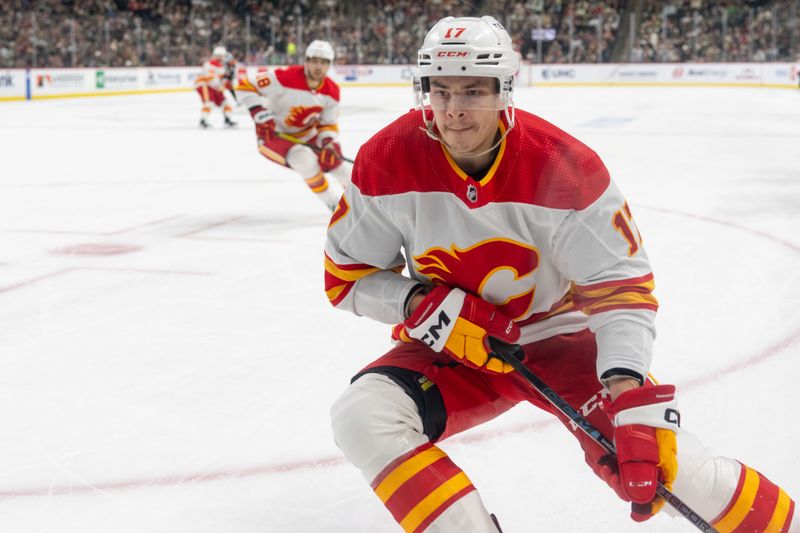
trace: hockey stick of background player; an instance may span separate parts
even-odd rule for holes
[[[489,344],[493,352],[519,372],[530,385],[540,393],[557,409],[567,417],[591,438],[616,458],[616,450],[614,444],[609,440],[582,415],[568,404],[564,399],[548,386],[522,362],[523,358],[516,356],[522,348],[518,345],[506,344],[490,336]],[[666,488],[662,483],[658,481],[656,493],[701,531],[709,533],[719,533],[713,527],[679,498]]]
[[[307,143],[303,142],[296,138],[290,135],[282,133],[277,133],[276,136],[294,143],[306,146],[313,150],[316,153],[321,153],[322,149]],[[352,159],[342,156],[342,160],[353,164],[354,162]]]

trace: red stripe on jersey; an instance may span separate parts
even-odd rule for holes
[[[298,90],[311,91],[306,80],[305,71],[303,65],[293,65],[288,67],[280,69],[276,69],[274,72],[276,78],[283,87]],[[318,89],[314,93],[329,96],[338,102],[340,99],[340,90],[338,85],[332,80],[326,76]]]
[[[351,264],[341,265],[334,263],[326,253],[325,256],[325,276],[324,281],[326,294],[331,304],[337,306],[348,294],[358,279],[381,270],[376,267],[364,264]]]
[[[577,308],[581,310],[588,315],[592,315],[602,312],[621,309],[645,309],[656,311],[658,307],[658,303],[652,292],[654,285],[652,273],[638,278],[601,283],[588,286],[572,285],[573,300]]]
[[[534,323],[539,322],[545,319],[578,310],[572,298],[572,293],[568,292],[561,299],[551,306],[550,310],[533,314],[529,317],[521,321],[517,322],[517,326],[522,327]]]
[[[349,213],[350,207],[346,200],[344,193],[340,198],[340,199],[336,208],[329,222],[328,228],[330,228],[337,223]]]
[[[594,315],[599,313],[622,309],[640,309],[649,310],[655,312],[659,309],[657,304],[643,303],[632,303],[628,304],[619,304],[603,306],[598,306],[582,310],[588,315]]]

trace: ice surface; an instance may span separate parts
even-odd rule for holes
[[[238,110],[239,129],[224,130],[219,113],[212,116],[215,129],[199,131],[197,95],[181,94],[2,103],[0,111],[0,532],[117,533],[393,532],[399,529],[355,469],[344,463],[331,438],[327,410],[354,372],[388,348],[388,327],[331,309],[323,293],[322,252],[327,213],[297,176],[258,155],[246,112]],[[517,106],[546,117],[598,151],[629,200],[655,269],[660,309],[653,373],[678,385],[684,425],[722,454],[745,460],[800,498],[800,426],[796,422],[800,360],[800,95],[796,91],[744,89],[519,89]],[[625,505],[586,469],[577,445],[560,426],[526,405],[441,445],[474,481],[507,532],[594,532],[695,531],[685,521],[659,515],[644,526],[630,522]],[[341,127],[345,154],[354,157],[360,144],[412,104],[409,89],[344,88]]]

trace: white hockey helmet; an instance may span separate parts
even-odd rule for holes
[[[212,56],[215,57],[224,58],[226,57],[228,53],[225,47],[223,46],[217,46],[213,49],[212,54]]]
[[[514,127],[514,111],[512,94],[514,79],[519,69],[519,57],[512,45],[512,39],[501,23],[491,16],[478,17],[447,17],[438,21],[427,34],[421,47],[418,52],[418,71],[414,84],[417,106],[422,109],[429,105],[430,76],[466,76],[489,77],[496,79],[498,92],[497,109],[505,111],[509,126]]]
[[[333,62],[335,55],[333,47],[330,42],[319,40],[314,40],[305,48],[305,58],[320,58]]]

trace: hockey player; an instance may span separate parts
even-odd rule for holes
[[[235,62],[232,55],[222,46],[218,46],[213,49],[211,58],[203,64],[201,75],[196,78],[195,83],[196,89],[201,98],[202,102],[200,125],[203,128],[210,128],[208,120],[212,103],[223,110],[225,126],[232,127],[237,125],[231,118],[232,107],[227,100],[224,93],[225,89],[232,90],[232,73],[235,73]]]
[[[714,454],[680,426],[673,385],[656,385],[649,377],[656,307],[652,269],[628,205],[595,151],[539,117],[514,108],[511,89],[519,63],[506,30],[493,18],[447,18],[433,26],[419,51],[416,90],[421,110],[407,113],[375,135],[359,151],[351,182],[331,220],[326,242],[326,292],[333,306],[395,325],[392,333],[398,345],[358,372],[331,410],[334,439],[348,460],[356,466],[402,528],[408,532],[497,532],[499,527],[466,474],[435,443],[497,416],[524,400],[558,416],[581,445],[590,468],[631,505],[631,518],[644,522],[661,509],[675,511],[654,493],[659,481],[722,533],[799,532],[794,503],[786,492],[749,466]],[[523,346],[525,364],[616,445],[616,459],[559,414],[506,363],[491,353],[488,337]]]
[[[326,41],[314,40],[306,47],[304,64],[256,74],[252,80],[246,79],[240,80],[235,92],[241,104],[247,107],[254,120],[259,151],[267,159],[292,169],[300,175],[314,194],[331,210],[335,209],[342,191],[338,185],[330,182],[324,174],[329,173],[345,188],[350,181],[351,165],[343,160],[338,130],[339,86],[326,75],[335,57],[332,45]]]

